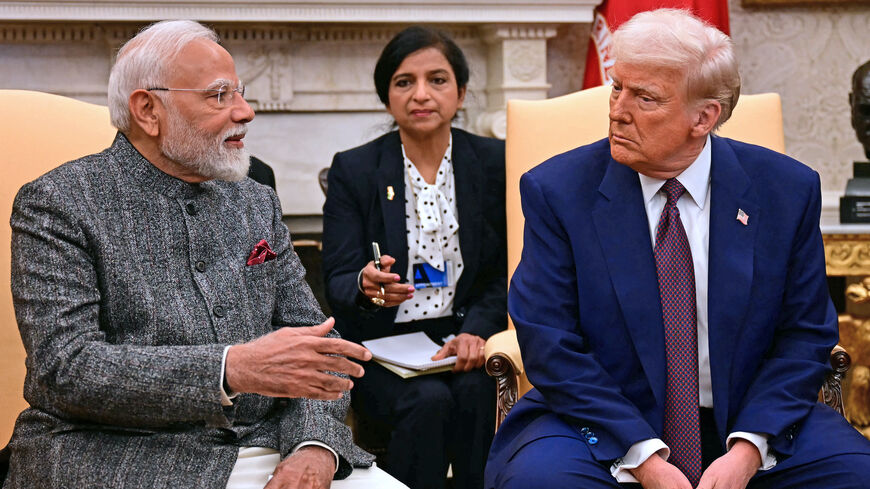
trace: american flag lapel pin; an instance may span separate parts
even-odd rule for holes
[[[749,216],[742,209],[738,209],[738,213],[737,214],[736,219],[744,225],[748,225],[748,220]]]
[[[387,199],[391,201],[395,198],[395,194],[393,186],[387,186],[386,192],[387,198]]]

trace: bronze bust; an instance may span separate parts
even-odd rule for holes
[[[870,60],[857,68],[853,75],[852,82],[852,91],[849,96],[851,111],[851,117],[852,125],[856,132],[856,136],[863,146],[865,152],[865,156],[870,160]]]

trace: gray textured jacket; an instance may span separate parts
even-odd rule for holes
[[[163,173],[143,158],[120,133],[110,149],[63,165],[22,188],[14,201],[12,217],[12,286],[16,316],[28,358],[24,394],[31,407],[19,416],[13,433],[10,472],[3,488],[94,487],[129,488],[224,487],[241,445],[270,447],[285,455],[303,440],[318,440],[334,448],[341,458],[337,478],[345,477],[355,465],[371,461],[368,455],[352,444],[350,431],[343,423],[349,397],[333,402],[240,395],[231,407],[221,406],[219,388],[222,351],[226,345],[248,341],[281,326],[315,325],[325,320],[304,280],[304,270],[292,247],[275,192],[248,179],[237,183],[218,181],[189,184]],[[248,254],[264,238],[279,257],[260,265],[246,266]]]

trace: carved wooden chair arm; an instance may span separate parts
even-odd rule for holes
[[[842,391],[842,382],[851,363],[851,359],[847,351],[838,344],[831,352],[830,362],[832,370],[827,376],[820,392],[820,400],[837,411],[845,417],[845,414]]]
[[[484,353],[486,360],[485,367],[488,374],[497,380],[496,431],[519,397],[530,388],[526,379],[515,330],[510,329],[495,334],[486,341]],[[523,391],[519,388],[524,384],[528,386]]]

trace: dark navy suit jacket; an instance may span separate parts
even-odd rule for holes
[[[585,441],[593,458],[605,465],[625,454],[633,443],[662,436],[666,371],[661,306],[649,228],[637,172],[612,160],[606,139],[555,157],[523,175],[520,186],[526,223],[522,259],[510,285],[509,310],[515,324],[528,377],[536,388],[519,402],[496,435],[487,470],[490,486],[493,475],[526,443],[544,436],[573,436]],[[842,426],[842,416],[815,401],[828,368],[829,352],[838,340],[837,317],[827,290],[823,244],[819,226],[821,201],[819,176],[813,170],[782,154],[724,138],[712,137],[708,299],[710,357],[715,419],[723,446],[728,433],[742,431],[768,434],[770,447],[779,456],[779,468],[790,455],[802,453],[800,460],[812,457],[812,435],[806,435],[806,426]],[[736,219],[740,208],[749,216],[746,226]]]

